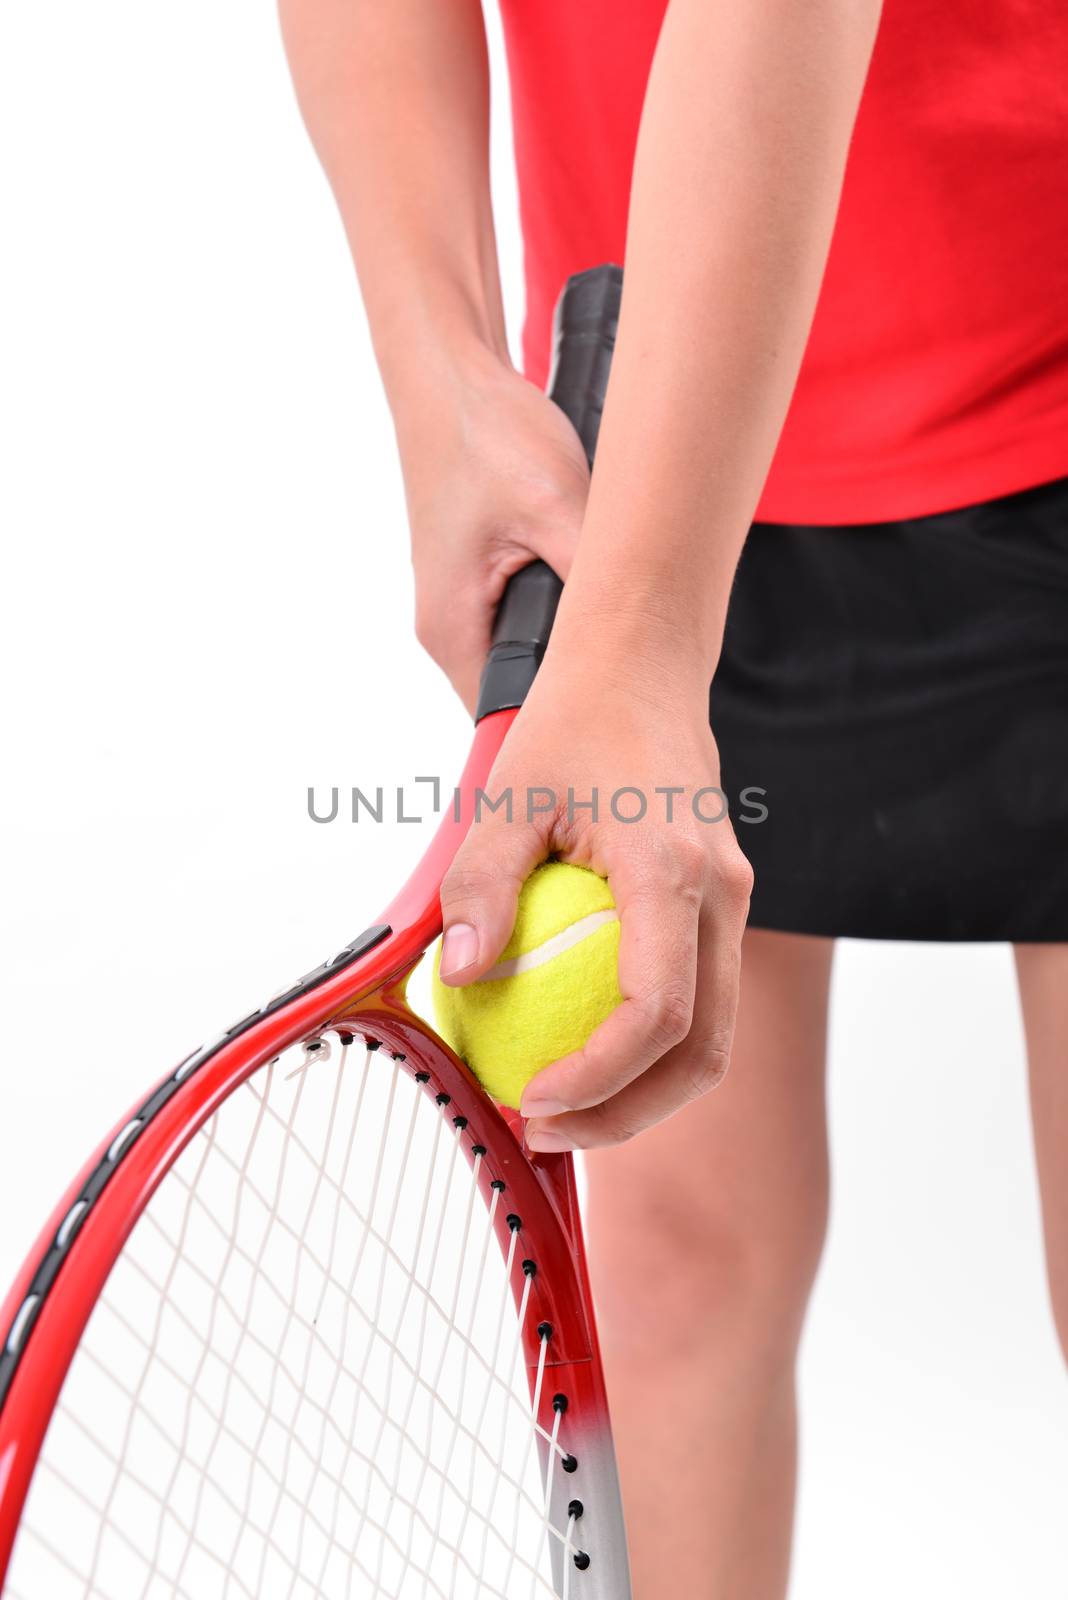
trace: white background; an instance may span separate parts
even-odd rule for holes
[[[465,716],[414,642],[403,500],[390,432],[339,224],[298,120],[271,9],[252,0],[153,6],[140,1],[8,0],[0,14],[0,223],[4,236],[0,317],[0,525],[3,529],[4,1017],[0,1127],[0,1279],[8,1280],[52,1204],[95,1142],[157,1076],[207,1034],[333,950],[372,919],[421,846],[426,829],[308,822],[306,786],[405,784],[417,773],[453,774],[468,737]],[[1047,1600],[1067,1594],[1068,1399],[1045,1302],[1020,1029],[1007,950],[843,946],[835,995],[832,1064],[835,1218],[806,1342],[804,1474],[794,1600],[898,1600],[898,1596]],[[504,97],[493,148],[510,313],[522,310]]]

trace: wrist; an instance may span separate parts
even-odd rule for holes
[[[719,658],[726,601],[679,591],[675,583],[658,583],[654,574],[629,571],[595,575],[579,570],[582,547],[562,598],[546,661],[563,670],[571,663],[585,676],[652,695],[663,704],[665,694],[678,704],[699,703],[707,710],[708,690]]]
[[[616,707],[625,704],[663,714],[669,710],[673,720],[707,722],[711,675],[704,671],[698,661],[677,648],[664,647],[614,624],[610,629],[585,629],[581,640],[555,631],[538,676],[538,686],[551,694],[555,689],[568,704],[586,707],[597,722]]]
[[[514,374],[502,321],[490,315],[482,302],[450,285],[440,285],[403,304],[378,309],[371,325],[375,352],[399,436],[423,428],[453,408],[468,393],[480,393]]]
[[[508,380],[517,381],[511,362],[478,340],[447,336],[435,340],[413,341],[407,356],[402,356],[388,375],[383,365],[384,381],[402,458],[434,446],[436,441],[463,441],[495,404],[494,396]]]

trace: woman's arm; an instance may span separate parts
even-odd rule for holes
[[[473,710],[497,601],[509,576],[538,555],[566,577],[585,505],[589,479],[583,453],[571,427],[553,405],[514,371],[508,357],[491,206],[488,159],[488,74],[481,0],[279,0],[283,34],[304,119],[334,191],[354,258],[378,360],[396,425],[411,523],[419,636]]]
[[[283,35],[302,113],[336,198],[355,262],[376,351],[390,398],[404,417],[431,392],[473,364],[507,360],[488,172],[488,66],[480,0],[279,0]]]
[[[650,77],[637,151],[630,210],[622,320],[599,450],[598,470],[553,649],[561,656],[594,629],[603,656],[669,663],[673,674],[688,673],[694,694],[704,697],[720,648],[725,610],[734,568],[759,498],[800,365],[830,242],[847,150],[877,26],[880,0],[746,0],[745,5],[670,0]]]
[[[517,890],[535,861],[551,850],[607,873],[621,912],[620,981],[625,1001],[582,1050],[538,1074],[524,1097],[529,1142],[542,1149],[615,1142],[664,1117],[720,1080],[729,1056],[750,874],[728,824],[701,824],[687,801],[698,789],[719,783],[718,755],[708,728],[708,686],[719,652],[730,585],[795,382],[827,254],[851,132],[877,27],[879,0],[747,0],[745,5],[670,0],[647,91],[633,179],[621,324],[591,492],[577,551],[543,668],[501,752],[492,787],[544,785],[562,797],[556,814],[525,827],[488,823],[471,831],[445,886],[446,953],[455,981],[468,982],[492,965],[511,930]],[[604,798],[623,785],[641,789],[650,800],[647,820],[625,825],[605,813]],[[567,788],[602,794],[601,816],[566,812]],[[655,797],[666,787],[686,790],[670,823]]]
[[[496,813],[470,832],[442,891],[446,936],[441,975],[467,983],[494,963],[511,930],[519,887],[537,860],[552,852],[607,873],[621,912],[620,982],[625,1001],[581,1051],[539,1074],[525,1096],[530,1141],[545,1148],[616,1141],[663,1117],[719,1080],[729,1056],[749,874],[729,825],[696,821],[689,797],[719,782],[718,754],[707,724],[707,686],[718,655],[729,586],[794,384],[829,243],[848,143],[877,24],[878,0],[748,0],[744,6],[670,0],[646,98],[634,177],[622,319],[591,500],[576,440],[553,407],[512,373],[504,352],[486,173],[485,55],[478,0],[281,0],[287,41],[305,114],[345,217],[398,430],[411,512],[421,635],[470,701],[494,603],[508,574],[539,553],[566,576],[581,532],[546,662],[502,750],[490,787],[552,788],[560,804],[529,821]],[[639,825],[566,807],[569,788],[580,799],[639,786],[651,803]],[[655,798],[665,787],[686,792],[670,822]]]

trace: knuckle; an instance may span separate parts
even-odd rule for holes
[[[417,602],[414,621],[414,630],[418,643],[434,660],[438,660],[441,637],[437,610]]]
[[[709,861],[706,847],[698,840],[686,834],[650,831],[642,843],[642,857],[636,863],[638,880],[644,893],[650,896],[670,896],[673,901],[681,900],[695,907],[701,903],[709,878]]]
[[[739,851],[733,855],[725,865],[722,872],[722,885],[727,898],[733,903],[742,907],[747,907],[752,893],[754,878],[753,870],[747,858]]]
[[[673,873],[677,888],[684,896],[699,899],[708,878],[708,857],[706,847],[698,840],[686,835],[681,835],[672,841]]]
[[[699,1042],[687,1057],[682,1077],[684,1103],[689,1103],[702,1097],[720,1085],[727,1073],[730,1061],[730,1041],[717,1034],[709,1039]]]
[[[432,626],[428,619],[418,612],[415,617],[414,628],[417,641],[426,652],[433,655],[432,644]]]
[[[588,481],[584,481],[579,472],[560,470],[561,464],[554,462],[554,471],[535,476],[529,487],[528,509],[535,518],[547,520],[554,528],[570,522],[577,526],[581,524]]]
[[[444,878],[441,888],[441,901],[451,908],[468,904],[473,904],[484,899],[499,885],[500,875],[474,860],[454,864]]]
[[[599,1103],[592,1111],[596,1124],[596,1135],[595,1142],[599,1145],[619,1145],[629,1142],[643,1129],[633,1118],[625,1116],[620,1107],[610,1101]]]
[[[693,998],[688,988],[676,982],[666,984],[645,998],[642,1009],[654,1045],[662,1052],[676,1044],[686,1037],[691,1024],[693,1012]]]

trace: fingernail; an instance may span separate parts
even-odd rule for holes
[[[441,977],[449,977],[469,967],[477,960],[479,945],[477,930],[466,923],[458,923],[450,926],[444,933],[440,966]]]
[[[566,1135],[552,1130],[527,1127],[525,1134],[526,1143],[530,1150],[543,1153],[561,1153],[573,1151],[577,1148],[573,1140]]]
[[[521,1114],[526,1118],[548,1118],[567,1112],[571,1108],[556,1100],[545,1098],[524,1098],[521,1104]]]

